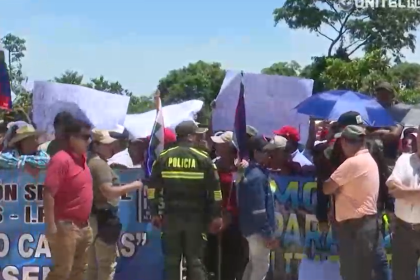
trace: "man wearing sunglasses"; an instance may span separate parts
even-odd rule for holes
[[[67,279],[78,280],[83,280],[87,262],[87,250],[92,242],[92,231],[88,221],[92,206],[93,195],[91,174],[86,159],[86,153],[90,140],[90,126],[72,117],[68,119],[64,129],[65,148],[57,152],[51,159],[47,169],[43,196],[47,238],[50,248],[53,266],[46,280],[63,280]]]

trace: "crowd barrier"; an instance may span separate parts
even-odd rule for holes
[[[49,271],[50,261],[49,247],[44,234],[42,193],[43,173],[36,179],[23,171],[15,170],[2,170],[0,174],[1,181],[0,188],[0,279],[7,280],[39,280],[44,279]],[[271,174],[278,187],[276,195],[277,199],[276,214],[278,225],[277,236],[280,240],[282,248],[282,255],[277,257],[283,258],[284,270],[291,275],[290,279],[297,279],[300,264],[302,259],[307,258],[317,261],[328,260],[332,262],[337,262],[337,244],[333,237],[332,230],[327,234],[321,234],[318,230],[318,223],[314,214],[316,202],[316,184],[312,178],[298,177],[287,177]],[[123,198],[120,204],[120,215],[123,225],[123,231],[118,248],[119,256],[115,279],[146,280],[157,280],[162,279],[163,262],[160,244],[160,233],[149,222],[150,217],[147,208],[147,199],[143,192],[131,194]],[[143,171],[138,168],[120,172],[120,180],[122,184],[128,183],[143,176]],[[389,254],[389,228],[384,228],[384,244]]]

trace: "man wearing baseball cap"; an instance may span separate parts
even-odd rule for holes
[[[301,153],[298,148],[299,147],[300,135],[299,131],[294,127],[290,126],[284,126],[280,129],[272,132],[276,135],[282,136],[288,140],[287,146],[288,144],[288,149],[290,150],[292,159],[293,161],[299,163],[302,167],[305,166],[313,166],[312,162],[307,159],[306,156]]]
[[[323,184],[323,192],[327,195],[333,195],[335,202],[335,216],[337,223],[338,240],[340,245],[339,253],[341,266],[340,270],[343,279],[353,280],[372,279],[372,271],[376,265],[374,257],[378,242],[379,230],[377,219],[377,205],[380,183],[380,178],[378,170],[378,165],[369,152],[366,146],[366,132],[364,127],[356,125],[347,125],[341,133],[341,146],[346,159]]]
[[[108,130],[109,134],[111,138],[118,140],[113,142],[112,146],[113,150],[113,154],[107,161],[110,166],[114,168],[123,168],[121,169],[129,168],[133,168],[133,163],[128,151],[129,131],[123,127],[119,125],[115,130]]]
[[[222,204],[222,210],[224,221],[224,228],[220,235],[221,242],[220,279],[241,279],[246,265],[248,261],[247,242],[240,230],[239,219],[239,209],[237,203],[237,185],[235,181],[237,169],[235,162],[237,158],[237,149],[233,141],[234,132],[230,131],[226,131],[215,134],[211,139],[214,144],[215,150],[217,156],[214,160],[219,175],[223,201]],[[212,257],[217,256],[217,242],[218,238],[213,238],[215,237],[209,234],[207,251],[208,267],[209,272],[217,272],[218,269]],[[209,254],[213,252],[213,256]]]
[[[118,175],[113,170],[107,161],[115,152],[115,148],[118,148],[118,134],[115,134],[111,131],[105,130],[93,129],[91,134],[92,136],[92,154],[88,161],[88,165],[93,181],[93,205],[91,215],[89,219],[93,234],[96,238],[94,243],[90,247],[88,251],[88,265],[86,279],[91,280],[101,279],[108,280],[112,279],[115,272],[115,265],[117,254],[115,249],[121,230],[121,225],[118,213],[118,206],[121,196],[135,190],[141,189],[144,184],[140,181],[136,181],[124,185],[120,185]]]
[[[398,150],[400,138],[404,128],[402,125],[398,124],[391,127],[377,129],[370,134],[371,137],[376,137],[382,141],[384,155],[387,161],[388,166],[391,172],[392,171],[398,156]],[[386,82],[380,82],[375,89],[375,95],[377,100],[390,114],[392,116],[394,115],[393,104],[394,106],[395,91],[394,87],[390,83]]]
[[[250,125],[246,125],[246,133],[248,137],[256,136],[258,134],[258,130],[254,127]]]
[[[150,209],[152,217],[152,223],[156,226],[162,225],[162,243],[164,258],[165,280],[180,279],[179,263],[182,255],[186,257],[189,275],[192,279],[203,280],[207,278],[202,265],[202,257],[205,241],[202,234],[209,230],[214,233],[218,232],[222,226],[221,210],[222,194],[220,188],[219,179],[216,168],[207,153],[195,148],[199,134],[205,133],[207,129],[199,128],[194,121],[184,121],[175,128],[177,136],[177,145],[162,152],[155,162],[152,169],[148,191],[148,197],[150,201]],[[159,207],[163,199],[164,206],[163,215],[159,215]]]
[[[244,179],[238,183],[238,201],[240,202],[239,213],[239,218],[241,231],[248,241],[249,247],[249,260],[245,272],[249,276],[241,279],[264,279],[268,271],[270,250],[276,248],[278,243],[274,234],[276,230],[276,223],[274,209],[274,193],[271,191],[269,181],[269,173],[265,165],[268,157],[264,151],[264,147],[268,144],[266,139],[262,136],[257,136],[250,137],[249,148],[252,152],[252,156],[249,165],[244,172]]]
[[[347,157],[344,152],[340,143],[343,130],[350,125],[363,127],[363,120],[359,113],[353,111],[349,111],[341,115],[337,121],[334,138],[328,143],[324,143],[320,144],[314,148],[314,162],[317,168],[317,198],[316,215],[319,222],[320,229],[325,232],[329,230],[329,223],[334,221],[334,204],[333,199],[329,196],[324,194],[322,188],[323,182],[328,179],[335,170],[345,161]],[[389,195],[385,182],[389,175],[389,171],[383,160],[382,149],[375,139],[369,137],[365,137],[369,151],[376,162],[380,172],[380,182],[378,212],[386,211],[393,212],[394,207],[393,199]],[[375,273],[383,279],[388,279],[388,265],[384,249],[382,244],[378,244],[375,254],[376,265],[375,268]]]
[[[393,86],[390,83],[386,82],[380,82],[375,88],[375,95],[377,100],[384,108],[388,108],[392,106],[394,103],[395,94],[395,90]]]
[[[328,146],[324,151],[324,154],[327,159],[331,160],[331,155],[335,146],[336,149],[340,149],[339,145],[335,145],[336,141],[336,139],[340,138],[341,132],[346,126],[351,125],[358,125],[363,126],[363,120],[361,116],[358,112],[352,111],[348,111],[350,112],[343,113],[338,119],[336,123],[335,130],[336,130],[333,138],[330,142]],[[343,161],[344,161],[344,157],[339,160]],[[337,160],[339,159],[332,159],[333,160]]]
[[[269,159],[269,167],[283,175],[301,175],[302,168],[299,163],[292,160],[290,150],[288,147],[288,141],[284,136],[275,135],[268,143],[264,148],[264,151],[268,153]]]

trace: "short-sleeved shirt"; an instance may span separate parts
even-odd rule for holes
[[[414,189],[420,189],[420,157],[416,154],[402,154],[398,159],[391,175],[388,179],[388,181],[394,181],[404,185],[405,186]],[[420,202],[416,203],[410,202],[400,198],[395,200],[395,215],[400,219],[406,222],[411,223],[420,223]]]
[[[351,219],[356,219],[368,215],[372,215],[377,213],[377,204],[380,182],[378,166],[373,158],[367,149],[364,149],[355,154],[355,156],[346,159],[335,171],[330,178],[340,186],[335,197],[336,220],[339,222]]]
[[[93,195],[92,188],[92,179],[90,171],[86,161],[86,156],[76,155],[69,151],[61,150],[52,157],[47,168],[45,182],[45,187],[50,191],[53,196],[55,201],[54,206],[55,220],[69,220],[75,222],[81,222],[83,223],[88,221],[92,206]]]
[[[114,185],[119,185],[119,179],[117,175],[108,164],[107,162],[96,155],[94,155],[88,160],[88,165],[91,171],[93,182],[93,202],[94,206],[98,209],[104,209],[109,208],[109,205],[117,207],[120,200],[119,198],[111,199],[113,200],[108,200],[102,193],[100,189],[100,185],[107,183]]]

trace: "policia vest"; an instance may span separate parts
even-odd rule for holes
[[[206,219],[210,219],[221,216],[221,205],[222,197],[219,180],[216,167],[206,152],[195,148],[190,143],[178,143],[176,146],[163,151],[154,163],[151,174],[148,191],[148,198],[150,201],[150,208],[152,216],[159,215],[159,204],[163,199],[164,207],[163,214],[178,214],[189,213],[202,214]]]

